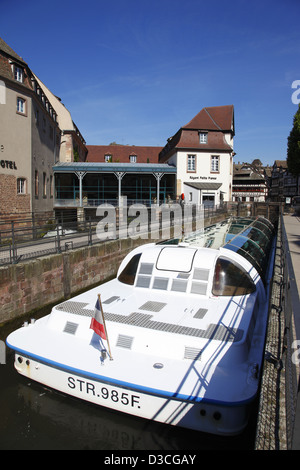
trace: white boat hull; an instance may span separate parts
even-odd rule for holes
[[[268,305],[275,247],[271,229],[260,220],[256,220],[218,249],[197,246],[193,244],[174,246],[149,244],[137,248],[122,261],[116,278],[54,307],[50,315],[12,333],[7,339],[7,345],[16,352],[15,367],[20,374],[47,386],[80,399],[121,412],[167,424],[219,435],[234,435],[240,433],[248,424],[248,410],[258,394],[268,316]],[[103,320],[100,314],[100,296],[103,304]],[[96,319],[98,323],[97,332],[93,326]]]
[[[227,406],[219,404],[211,404],[204,401],[195,402],[186,400],[174,399],[143,392],[137,389],[124,387],[109,383],[104,380],[84,376],[72,370],[68,371],[61,368],[46,364],[32,358],[15,353],[15,369],[22,375],[56,390],[80,399],[124,413],[170,425],[177,426],[219,435],[237,435],[246,427],[248,420],[249,404]]]

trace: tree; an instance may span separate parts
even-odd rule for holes
[[[294,175],[300,175],[300,103],[296,112],[293,120],[293,127],[288,138],[287,153],[287,160],[288,170]]]

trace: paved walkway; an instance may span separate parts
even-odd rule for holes
[[[296,281],[298,289],[298,294],[300,291],[300,217],[293,214],[289,214],[284,216],[284,223],[289,245],[290,252]]]
[[[287,236],[289,249],[294,273],[294,279],[291,278],[291,289],[293,289],[291,295],[294,312],[294,339],[300,340],[300,317],[299,304],[300,282],[300,215],[296,216],[295,214],[284,215],[284,224]],[[297,400],[297,407],[295,411],[295,417],[293,439],[293,450],[300,450],[300,416],[299,403],[300,397],[299,392],[296,391],[295,400]],[[296,375],[299,379],[299,366],[296,371]],[[298,383],[299,388],[299,382]]]

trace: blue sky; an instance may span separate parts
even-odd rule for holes
[[[264,164],[273,164],[274,159],[286,159],[287,138],[298,106],[291,101],[293,81],[300,80],[300,0],[216,0],[212,2],[200,0],[86,0],[81,2],[69,0],[42,2],[38,0],[0,0],[0,35],[28,64],[33,71],[53,93],[60,97],[89,145],[105,145],[115,141],[120,144],[161,146],[204,107],[233,104],[235,109],[236,136],[234,141],[235,161],[250,161],[259,157]]]

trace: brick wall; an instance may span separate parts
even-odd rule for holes
[[[71,250],[62,254],[51,255],[18,264],[0,268],[0,324],[16,318],[52,303],[58,302],[107,279],[115,275],[122,259],[134,248],[143,243],[147,243],[147,240],[138,240],[128,239],[124,240],[117,240],[75,250]]]
[[[0,213],[2,216],[27,212],[31,211],[30,200],[30,194],[17,194],[17,179],[15,176],[11,175],[0,174]]]

